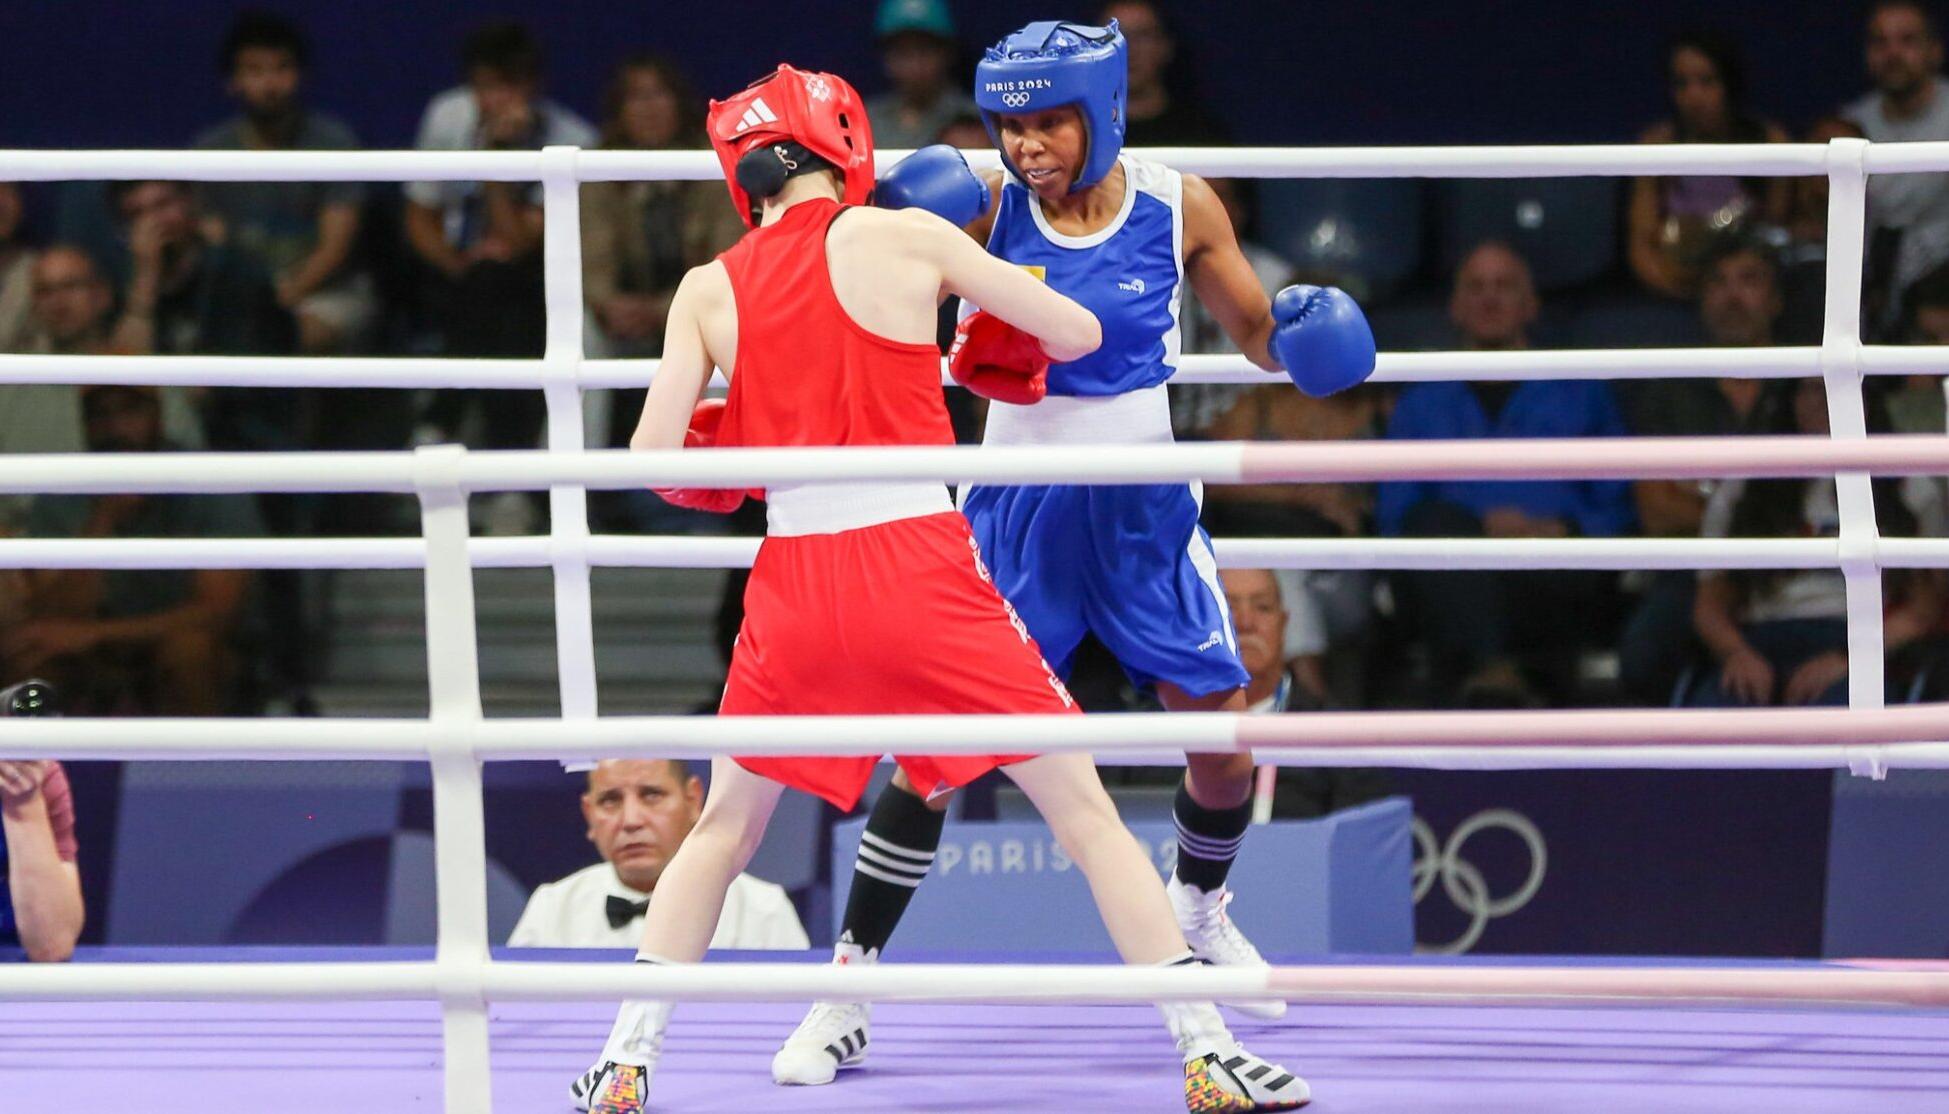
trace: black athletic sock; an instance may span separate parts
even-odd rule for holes
[[[1174,813],[1179,845],[1176,873],[1178,879],[1208,893],[1222,887],[1236,858],[1251,817],[1251,797],[1233,808],[1219,810],[1207,809],[1192,798],[1186,782],[1181,782],[1175,798]]]
[[[890,784],[880,793],[861,838],[842,926],[841,942],[850,942],[869,952],[883,949],[932,863],[944,827],[944,814],[930,809],[917,795]]]

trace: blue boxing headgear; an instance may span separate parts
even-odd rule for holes
[[[1082,116],[1086,133],[1085,161],[1070,193],[1090,188],[1110,174],[1122,147],[1126,129],[1127,45],[1115,19],[1102,27],[1058,21],[1032,22],[988,50],[976,70],[974,96],[992,140],[1012,175],[1021,178],[1020,170],[1009,160],[997,126],[997,115],[1028,113],[1074,104]]]

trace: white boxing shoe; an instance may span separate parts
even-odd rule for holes
[[[866,1003],[818,1002],[775,1055],[771,1065],[774,1082],[781,1085],[817,1086],[832,1082],[839,1069],[859,1066],[863,1062],[869,1039],[870,1006]]]
[[[1298,1076],[1255,1055],[1236,1044],[1225,1046],[1211,1044],[1185,1055],[1185,1103],[1188,1114],[1247,1114],[1298,1109],[1311,1101],[1310,1086]]]
[[[815,1002],[808,1014],[775,1055],[772,1064],[773,1079],[778,1085],[815,1086],[832,1082],[838,1069],[858,1066],[863,1062],[870,1034],[870,1003]],[[847,932],[835,947],[833,963],[844,966],[878,963],[879,949],[861,949]]]
[[[1234,895],[1226,888],[1208,892],[1184,882],[1173,874],[1167,885],[1167,892],[1179,926],[1195,956],[1204,962],[1217,966],[1269,968],[1269,964],[1231,920],[1225,909]],[[1221,1003],[1227,1007],[1252,1018],[1270,1020],[1284,1018],[1288,1004],[1281,1000],[1257,1000]]]

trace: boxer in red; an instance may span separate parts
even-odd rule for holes
[[[670,307],[663,355],[633,448],[951,444],[932,335],[939,301],[950,292],[974,300],[1010,330],[957,351],[961,368],[1035,381],[1051,359],[1074,360],[1098,347],[1101,329],[1089,311],[984,250],[949,222],[923,211],[862,208],[874,182],[868,118],[855,91],[839,77],[784,67],[711,110],[708,129],[750,233],[735,247],[685,277]],[[722,714],[1074,713],[1072,701],[985,572],[968,526],[939,483],[770,486],[767,536],[755,561]],[[1029,757],[899,757],[922,794],[955,788],[999,766],[1024,790],[1087,879],[1109,933],[1126,963],[1191,963],[1156,870],[1120,820],[1087,755]],[[850,809],[870,777],[874,759],[864,758],[716,759],[704,812],[652,893],[638,962],[687,964],[702,959],[727,887],[755,851],[782,790],[791,785]],[[1208,1002],[1160,1005],[1183,1060],[1186,1107],[1195,1112],[1290,1109],[1306,1101],[1304,1081],[1242,1049]],[[673,1003],[627,1000],[596,1065],[571,1087],[579,1106],[603,1114],[641,1112]],[[662,490],[677,504],[729,512],[748,494],[737,490]],[[726,402],[698,403],[713,368],[726,369],[732,385]]]

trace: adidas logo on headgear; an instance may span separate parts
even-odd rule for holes
[[[777,122],[777,117],[761,97],[754,100],[740,119],[737,131],[742,132],[762,124]]]

